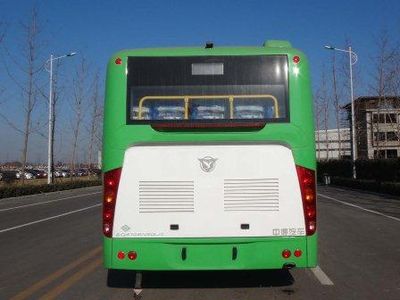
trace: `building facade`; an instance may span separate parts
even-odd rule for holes
[[[355,100],[355,116],[357,152],[357,158],[362,159],[387,158],[395,158],[400,157],[400,97],[372,97],[360,97]],[[351,105],[347,104],[344,108],[348,111],[349,120],[351,120]]]
[[[317,160],[340,159],[351,158],[351,145],[350,128],[335,128],[337,129],[319,130],[315,131],[316,150],[316,154]]]

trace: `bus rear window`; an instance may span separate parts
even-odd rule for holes
[[[198,122],[261,121],[288,122],[288,64],[286,55],[265,55],[263,56],[233,56],[169,57],[129,57],[127,82],[128,104],[127,120],[129,124],[136,124],[166,122]]]

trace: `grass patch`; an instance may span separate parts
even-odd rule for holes
[[[26,185],[22,185],[18,182],[4,185],[0,186],[0,198],[16,197],[26,195],[37,194],[57,191],[73,189],[93,186],[97,186],[102,185],[102,180],[97,178],[95,179],[92,178],[90,179],[87,178],[83,180],[73,180],[66,178],[65,180],[54,183],[49,185],[46,183],[46,179],[44,179],[44,182],[37,182],[36,180],[30,184],[25,181]],[[43,179],[37,179],[41,181]]]

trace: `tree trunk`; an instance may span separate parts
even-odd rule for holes
[[[338,158],[340,159],[342,154],[341,145],[340,124],[340,104],[338,92],[337,87],[336,71],[336,67],[335,54],[333,54],[332,68],[333,84],[334,108],[336,125],[338,138]]]

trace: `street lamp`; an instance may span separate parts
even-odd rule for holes
[[[354,102],[353,85],[352,66],[357,62],[358,58],[357,54],[353,51],[352,50],[351,46],[349,46],[347,50],[345,49],[340,49],[330,45],[325,45],[324,48],[328,50],[333,50],[343,52],[345,52],[349,54],[350,85],[351,99],[351,110],[352,132],[352,155],[353,169],[352,167],[353,174],[352,174],[354,179],[356,179],[356,171],[355,162],[357,158],[356,139],[355,134],[356,136],[355,127],[355,113]]]
[[[53,182],[52,166],[53,164],[53,129],[54,131],[53,124],[53,101],[52,97],[53,91],[53,61],[61,59],[66,57],[70,57],[76,55],[76,52],[70,52],[70,53],[55,57],[51,53],[49,60],[46,61],[46,65],[49,64],[49,69],[46,68],[50,75],[49,92],[49,105],[48,120],[49,124],[48,135],[48,170],[47,183],[50,184]]]

